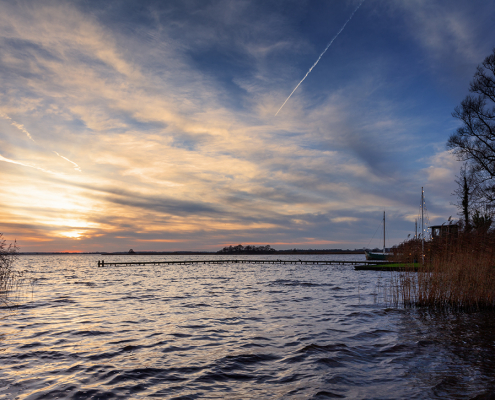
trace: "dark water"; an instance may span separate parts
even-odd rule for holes
[[[96,268],[96,262],[101,256],[22,256],[19,265],[38,281],[24,288],[20,306],[14,311],[3,308],[0,332],[0,399],[136,399],[155,398],[178,399],[322,399],[340,398],[361,399],[495,399],[495,314],[485,313],[457,314],[433,314],[425,311],[388,308],[380,299],[378,287],[391,276],[389,272],[354,271],[352,266],[270,265],[242,264]],[[309,259],[327,259],[331,256],[296,256]]]

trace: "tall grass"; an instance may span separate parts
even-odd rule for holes
[[[19,283],[20,273],[14,270],[14,264],[18,256],[18,246],[15,242],[8,245],[2,234],[0,232],[0,303],[7,303],[9,295],[17,285]]]
[[[442,309],[470,310],[495,309],[495,232],[470,232],[457,235],[434,239],[425,243],[424,257],[421,257],[421,243],[417,240],[411,240],[400,245],[395,251],[394,259],[401,262],[411,262],[415,259],[422,262],[418,271],[408,270],[391,275],[390,281],[384,287],[385,300],[394,305],[428,307]]]

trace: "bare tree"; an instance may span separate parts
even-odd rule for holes
[[[477,195],[485,205],[495,205],[495,47],[492,53],[478,66],[469,90],[472,94],[468,95],[455,110],[452,115],[462,122],[462,126],[458,128],[456,132],[450,136],[446,146],[461,160],[466,161],[470,178],[476,188]]]

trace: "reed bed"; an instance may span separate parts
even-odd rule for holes
[[[425,243],[424,252],[424,257],[422,257],[421,241],[411,240],[400,245],[395,251],[394,260],[407,263],[419,260],[420,266],[416,273],[411,269],[392,274],[389,281],[383,285],[383,294],[386,301],[394,306],[414,307],[412,306],[457,310],[470,310],[495,309],[495,232],[471,232],[434,239]]]
[[[14,269],[14,264],[18,256],[18,248],[15,242],[8,245],[0,232],[0,303],[8,303],[9,294],[19,285],[21,276],[22,274]]]

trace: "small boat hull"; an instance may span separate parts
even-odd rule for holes
[[[389,255],[390,254],[384,253],[376,253],[365,251],[365,255],[367,260],[387,260]]]

